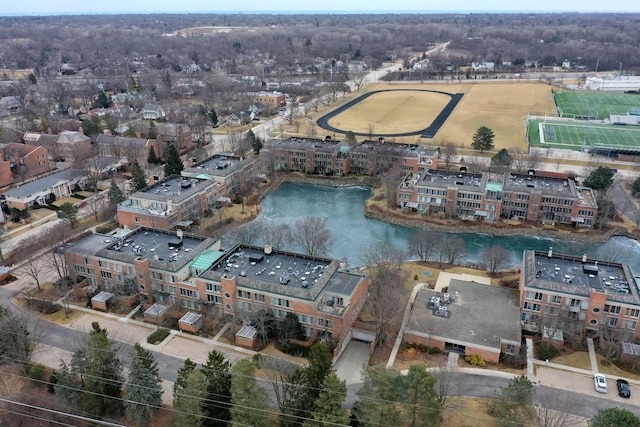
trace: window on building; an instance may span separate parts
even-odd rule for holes
[[[212,283],[206,283],[206,290],[208,291],[212,291],[218,293],[222,292],[221,291],[221,286],[220,284]]]
[[[603,320],[606,326],[612,327],[616,327],[617,325],[618,318],[614,317],[605,317]]]
[[[625,312],[625,316],[629,317],[638,318],[640,315],[640,309],[638,309],[626,308]]]
[[[606,304],[604,308],[604,312],[614,314],[620,314],[621,310],[621,306],[617,306]]]
[[[516,345],[511,344],[507,344],[505,349],[505,353],[511,355],[515,355],[516,351]]]
[[[271,305],[273,306],[277,306],[290,308],[291,306],[290,301],[286,299],[273,297],[271,299]]]
[[[254,299],[255,301],[264,303],[265,301],[265,295],[263,294],[258,294],[254,293]]]
[[[103,278],[112,278],[112,273],[110,272],[104,271],[100,271],[100,276]]]
[[[237,297],[241,298],[250,299],[251,297],[251,293],[248,291],[238,289],[237,292]]]

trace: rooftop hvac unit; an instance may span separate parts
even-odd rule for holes
[[[270,245],[265,245],[264,247],[264,251],[265,255],[270,255],[272,252],[272,246]]]

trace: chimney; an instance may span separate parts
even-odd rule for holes
[[[548,253],[548,258],[552,258],[553,254],[552,246],[551,248],[550,246]]]
[[[82,127],[79,127],[78,132],[82,135],[84,135],[84,131]]]
[[[587,255],[585,254],[583,254],[582,259],[582,263],[586,263],[587,261]]]

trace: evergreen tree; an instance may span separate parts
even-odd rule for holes
[[[112,106],[112,103],[110,99],[109,99],[104,91],[101,91],[98,95],[97,100],[93,103],[93,108],[108,108]]]
[[[82,395],[82,384],[80,380],[80,377],[71,371],[71,367],[64,361],[61,362],[61,367],[56,374],[56,382],[54,386],[54,392],[57,398],[58,398],[67,405],[73,407],[80,407],[80,403]]]
[[[473,137],[472,147],[477,150],[483,151],[493,149],[494,145],[494,132],[489,128],[485,126],[480,126],[482,127],[478,128]]]
[[[207,114],[209,119],[211,122],[213,127],[216,127],[218,123],[218,116],[216,112],[212,107],[208,112]]]
[[[584,181],[584,186],[588,187],[595,190],[606,190],[613,185],[613,180],[614,172],[611,168],[604,166],[600,166],[596,169],[592,170]]]
[[[168,152],[166,162],[164,168],[164,173],[166,178],[172,175],[180,175],[181,171],[184,169],[184,165],[174,144],[170,144]]]
[[[131,138],[136,138],[137,136],[135,129],[129,126],[125,132],[124,132],[123,136]]]
[[[524,424],[528,419],[533,411],[532,404],[534,393],[533,384],[528,380],[526,376],[522,375],[512,379],[507,386],[501,388],[498,396],[489,403],[489,410],[499,421],[499,425],[509,426],[516,424]]]
[[[345,136],[345,143],[350,147],[354,147],[356,144],[357,146],[357,140],[355,135],[352,131],[348,131]]]
[[[231,382],[230,363],[224,359],[223,354],[216,350],[212,350],[208,355],[207,363],[201,367],[201,371],[205,375],[207,396],[203,406],[203,411],[207,418],[204,423],[205,426],[218,426],[225,427],[230,419],[231,387]]]
[[[612,426],[621,427],[640,427],[640,419],[629,410],[614,407],[600,410],[596,416],[589,421],[589,427],[608,427]]]
[[[640,198],[640,177],[639,177],[635,179],[632,184],[632,195],[637,198]]]
[[[198,427],[202,426],[204,419],[204,414],[202,410],[202,406],[206,395],[206,379],[204,375],[200,370],[194,369],[186,376],[185,385],[181,393],[174,397],[175,425],[179,427]]]
[[[34,85],[37,84],[37,81],[35,76],[34,73],[30,73],[28,77],[29,82]]]
[[[397,385],[398,381],[398,374],[397,372],[380,365],[368,368],[364,371],[363,386],[357,393],[359,397],[357,412],[357,419],[364,425],[386,425],[395,426],[399,425],[402,418],[400,412],[397,407],[399,393]]]
[[[409,370],[408,375],[402,378],[402,401],[406,406],[406,417],[410,426],[421,426],[430,427],[439,425],[440,409],[441,409],[434,386],[436,381],[435,377],[422,366],[418,365],[412,365]]]
[[[149,424],[153,418],[156,411],[162,404],[162,380],[159,375],[158,368],[153,355],[142,347],[139,343],[136,343],[132,353],[132,360],[127,383],[125,388],[127,393],[124,403],[125,413],[128,418],[143,426]]]
[[[70,373],[79,376],[83,393],[79,406],[82,410],[93,416],[100,418],[107,416],[114,416],[120,413],[121,407],[120,398],[123,378],[122,373],[122,364],[118,357],[116,352],[108,338],[108,333],[106,329],[101,328],[98,322],[94,322],[85,347],[78,349],[72,356]]]
[[[58,218],[63,222],[71,225],[71,228],[74,228],[78,221],[78,208],[72,202],[66,202],[59,206],[57,213]]]
[[[192,371],[196,369],[196,365],[191,359],[186,359],[182,367],[178,371],[176,380],[173,387],[173,402],[175,406],[178,396],[183,393],[183,391],[186,386],[187,377]]]
[[[266,427],[274,425],[270,417],[269,400],[268,396],[265,390],[259,386],[255,378],[256,367],[252,361],[248,359],[241,359],[232,366],[231,371],[232,376],[231,387],[231,425],[250,425],[256,427]]]
[[[309,420],[303,424],[306,427],[319,427],[327,425],[349,425],[349,418],[346,412],[340,407],[346,398],[347,394],[346,382],[339,379],[335,371],[333,371],[328,374],[323,383],[321,391],[315,405],[315,409],[312,414],[313,421]]]
[[[152,120],[150,123],[148,128],[147,129],[147,133],[146,137],[149,139],[156,139],[158,135],[157,129],[155,123],[156,122]]]
[[[110,185],[110,187],[108,193],[108,199],[113,205],[118,204],[125,200],[125,197],[122,191],[115,181],[116,180],[112,179]]]
[[[139,191],[147,187],[148,185],[146,174],[140,165],[137,160],[134,160],[131,171],[132,175],[131,182],[132,187],[134,192]]]
[[[160,161],[156,155],[154,146],[151,146],[149,150],[148,160],[147,160],[149,164],[158,164],[161,162]]]

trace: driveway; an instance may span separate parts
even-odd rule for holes
[[[352,339],[347,346],[347,347],[334,365],[334,369],[336,369],[337,374],[340,379],[345,380],[347,385],[362,383],[361,372],[363,367],[368,365],[370,354],[370,344]]]

